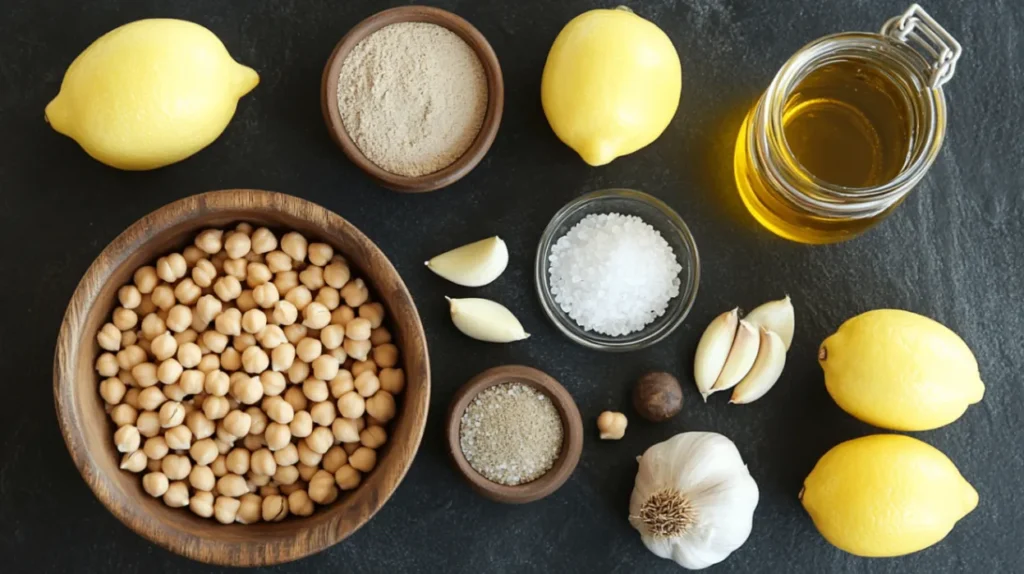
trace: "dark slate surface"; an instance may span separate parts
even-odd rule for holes
[[[814,0],[629,2],[633,8],[665,29],[679,49],[684,68],[683,104],[667,132],[648,148],[599,169],[589,168],[551,134],[538,103],[540,73],[551,41],[567,20],[600,2],[438,2],[476,24],[501,58],[507,88],[504,123],[491,152],[471,175],[445,191],[408,197],[377,188],[339,153],[324,130],[318,105],[320,70],[335,43],[354,23],[393,2],[60,2],[56,0],[13,0],[0,8],[0,221],[3,322],[0,338],[4,398],[0,426],[0,555],[6,572],[203,572],[215,570],[160,550],[125,528],[98,503],[74,469],[56,426],[51,393],[52,348],[67,300],[90,262],[124,227],[164,203],[202,191],[234,186],[280,190],[319,202],[354,222],[379,244],[403,274],[420,308],[432,350],[434,392],[426,438],[408,477],[378,516],[349,540],[314,557],[272,570],[276,572],[675,571],[675,566],[648,553],[625,519],[638,456],[647,446],[687,429],[720,431],[735,440],[762,490],[750,541],[713,572],[1020,572],[1024,524],[1022,428],[1024,229],[1022,114],[1024,9],[1018,2],[933,0],[926,7],[960,39],[967,50],[948,91],[950,114],[948,141],[930,175],[890,219],[860,239],[836,246],[810,247],[779,240],[758,227],[742,209],[731,180],[732,146],[740,118],[786,58],[808,40],[843,30],[873,30],[906,7],[904,0],[820,2]],[[956,329],[975,350],[987,385],[986,398],[952,426],[919,435],[949,455],[980,493],[980,505],[938,546],[902,559],[868,560],[845,555],[821,539],[796,499],[803,478],[826,450],[841,440],[876,432],[840,411],[826,394],[815,358],[816,345],[846,318],[876,307],[902,307],[929,315]],[[200,22],[219,34],[234,57],[258,70],[263,78],[217,143],[189,160],[152,173],[124,173],[102,166],[44,124],[42,113],[73,57],[99,35],[125,22],[152,16],[175,16]],[[700,294],[689,320],[674,336],[650,350],[619,356],[595,353],[569,343],[546,321],[533,293],[531,264],[539,234],[557,207],[586,191],[614,186],[641,188],[664,199],[685,217],[697,238],[704,266]],[[568,484],[548,499],[518,508],[487,502],[470,491],[448,464],[442,438],[442,414],[457,387],[479,370],[505,362],[535,365],[560,379],[576,399],[589,429],[581,463]],[[799,325],[784,378],[766,398],[751,406],[730,408],[722,397],[702,405],[689,377],[697,337],[713,315],[736,305],[751,307],[785,292],[793,295]],[[674,371],[686,382],[684,411],[671,422],[655,426],[634,416],[624,441],[600,444],[591,425],[601,409],[629,409],[630,381],[649,368]],[[453,287],[422,269],[424,257],[493,233],[505,238],[513,255],[509,269],[496,283],[477,292]],[[467,340],[450,325],[442,296],[473,294],[500,299],[518,314],[534,337],[524,343],[498,347]]]

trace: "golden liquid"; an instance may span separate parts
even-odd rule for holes
[[[877,69],[856,61],[841,61],[826,65],[808,74],[793,90],[785,105],[782,115],[784,138],[790,152],[782,161],[791,162],[790,168],[804,176],[798,187],[811,186],[818,182],[850,188],[869,188],[885,184],[898,176],[907,163],[912,140],[909,105],[897,86]],[[882,215],[869,219],[842,219],[818,217],[794,206],[771,189],[749,157],[748,133],[753,114],[752,109],[743,124],[738,137],[734,161],[735,175],[742,199],[751,213],[758,221],[777,234],[792,240],[810,243],[827,243],[852,237],[875,223]]]

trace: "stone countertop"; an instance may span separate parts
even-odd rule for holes
[[[104,509],[77,474],[55,423],[51,388],[52,354],[64,308],[81,275],[106,244],[137,218],[175,199],[216,188],[251,187],[278,190],[313,200],[345,216],[377,242],[402,273],[418,304],[430,343],[433,372],[431,415],[420,453],[401,487],[373,520],[343,543],[312,557],[267,571],[284,572],[676,572],[676,565],[650,555],[625,519],[638,454],[654,443],[689,429],[721,432],[735,441],[762,491],[748,543],[708,572],[1008,572],[1022,569],[1024,520],[1024,405],[1021,295],[1024,283],[1024,140],[1021,136],[1024,8],[1020,3],[930,0],[925,7],[966,47],[961,63],[948,87],[949,131],[941,156],[920,186],[890,218],[861,238],[838,245],[812,247],[784,241],[759,228],[741,207],[731,176],[732,147],[741,118],[787,57],[810,40],[838,31],[873,30],[906,8],[905,0],[815,1],[670,0],[627,3],[666,31],[680,51],[684,72],[682,104],[670,127],[653,145],[602,168],[590,168],[552,135],[538,98],[541,72],[550,43],[568,19],[599,4],[583,1],[435,2],[467,18],[490,40],[502,63],[507,94],[502,128],[488,156],[468,177],[444,191],[408,197],[378,188],[345,159],[329,138],[319,111],[320,70],[335,43],[354,23],[393,2],[207,2],[6,0],[0,25],[0,232],[5,248],[0,267],[4,314],[0,337],[5,412],[0,417],[0,555],[8,572],[207,572],[215,569],[171,554],[135,535]],[[828,397],[815,356],[818,343],[849,316],[877,307],[902,307],[936,318],[961,334],[977,355],[987,387],[986,398],[951,426],[916,435],[945,452],[980,493],[980,504],[938,545],[902,559],[868,560],[842,553],[820,537],[796,498],[803,479],[824,452],[843,440],[878,431],[843,413]],[[157,15],[198,21],[220,36],[234,57],[261,72],[261,85],[243,100],[227,131],[209,148],[181,163],[154,172],[126,173],[98,164],[43,122],[43,106],[57,93],[65,68],[92,40],[120,24]],[[644,189],[669,203],[684,217],[696,237],[703,264],[700,294],[686,324],[667,340],[648,350],[623,355],[599,354],[568,342],[545,318],[533,291],[532,262],[540,232],[559,206],[587,191],[610,187]],[[506,362],[536,366],[560,380],[574,394],[588,430],[579,467],[565,486],[547,499],[524,506],[502,506],[475,495],[449,465],[443,438],[443,414],[456,389],[477,372]],[[721,396],[702,404],[690,377],[696,340],[712,316],[737,305],[747,309],[786,292],[794,299],[798,327],[783,379],[769,395],[751,406],[729,406]],[[592,421],[605,408],[632,413],[628,397],[632,380],[652,368],[678,373],[685,386],[683,414],[658,426],[633,416],[624,441],[598,442]],[[512,262],[499,281],[478,291],[452,286],[422,268],[425,257],[494,233],[508,241]],[[443,297],[472,294],[503,301],[534,336],[514,345],[489,345],[464,338],[449,322]]]

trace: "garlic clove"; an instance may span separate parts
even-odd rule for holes
[[[428,268],[438,275],[456,284],[469,287],[478,287],[486,285],[497,279],[507,267],[509,256],[505,242],[498,237],[494,236],[450,250],[431,259],[425,263]]]
[[[446,297],[450,305],[450,312],[453,322],[458,329],[469,337],[486,342],[505,343],[525,339],[529,337],[516,317],[505,307],[493,301],[480,298],[454,299]]]
[[[706,403],[708,395],[712,393],[712,388],[724,368],[737,331],[739,316],[738,307],[720,315],[711,322],[703,334],[697,346],[694,364],[694,376],[697,387]]]
[[[711,393],[732,388],[738,384],[747,374],[751,369],[757,356],[760,342],[760,336],[758,328],[745,320],[740,320],[736,335],[722,371],[711,389]]]
[[[789,295],[782,299],[765,303],[756,308],[744,317],[746,321],[758,327],[763,327],[778,334],[784,344],[786,351],[790,348],[794,333],[795,324],[794,310]]]
[[[749,372],[735,388],[729,404],[748,404],[762,397],[773,387],[780,377],[785,365],[786,352],[784,343],[779,334],[760,327],[760,347],[755,361]]]

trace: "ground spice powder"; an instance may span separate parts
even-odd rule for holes
[[[460,433],[461,450],[472,468],[493,482],[508,485],[517,485],[531,482],[549,471],[560,454],[563,438],[561,419],[556,408],[544,393],[521,383],[505,383],[486,388],[468,405],[461,418]]]
[[[338,86],[338,104],[345,130],[366,158],[388,172],[404,176],[414,177],[436,172],[453,163],[467,151],[482,126],[488,103],[487,81],[483,65],[471,47],[451,30],[435,24],[406,22],[385,26],[361,41],[346,58],[341,69]]]

